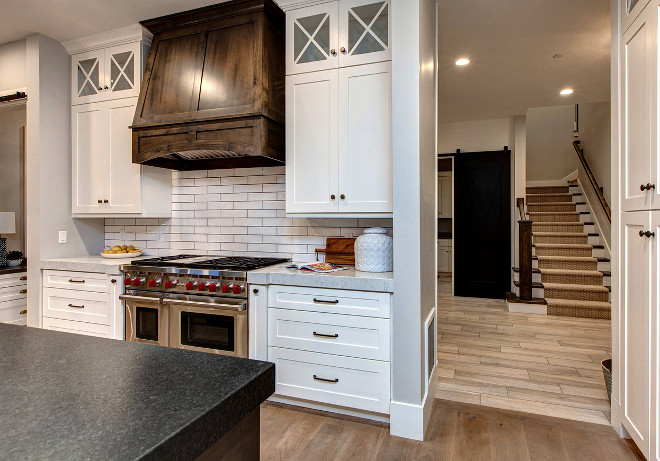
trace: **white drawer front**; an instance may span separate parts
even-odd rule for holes
[[[390,402],[390,363],[385,362],[345,357],[286,349],[269,346],[269,361],[274,362],[276,366],[276,394],[363,410],[389,414]]]
[[[269,345],[286,348],[369,359],[390,361],[390,336],[389,319],[373,318],[270,308],[268,312],[269,336]]]
[[[65,271],[43,270],[43,286],[51,288],[61,288],[71,290],[85,291],[104,292],[108,292],[108,278],[105,274],[95,273],[75,272]]]
[[[3,303],[0,303],[0,323],[12,323],[25,324],[27,317],[27,309],[26,300],[22,299]]]
[[[390,318],[391,295],[387,293],[311,288],[272,285],[269,289],[269,307],[353,315],[372,317]]]
[[[27,296],[27,285],[17,285],[19,286],[7,287],[0,290],[0,303],[1,303],[18,299],[25,299]]]
[[[43,327],[44,329],[92,336],[110,338],[110,330],[108,326],[82,322],[52,318],[43,318]]]
[[[26,273],[16,273],[12,274],[0,275],[0,293],[4,289],[9,287],[22,286],[26,286],[27,282],[27,277]]]
[[[44,288],[43,316],[47,317],[100,324],[109,325],[109,311],[108,294],[104,293],[77,291],[66,290],[50,288]]]

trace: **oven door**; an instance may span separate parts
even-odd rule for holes
[[[165,346],[169,346],[169,306],[162,303],[162,299],[154,297],[131,295],[120,295],[120,299],[125,302],[125,340],[130,341]]]
[[[210,302],[171,300],[164,300],[170,306],[170,347],[247,358],[248,354],[248,334],[246,300],[235,303],[228,302],[221,304]]]

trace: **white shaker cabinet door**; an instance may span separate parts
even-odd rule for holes
[[[339,200],[337,151],[338,129],[337,85],[338,75],[337,70],[286,76],[286,213],[337,213]]]
[[[108,170],[106,174],[108,178],[108,204],[104,204],[103,213],[140,213],[142,201],[141,178],[141,165],[132,163],[132,133],[129,127],[132,123],[137,101],[136,97],[127,99],[114,100],[104,103],[108,119],[108,124],[106,128],[109,132],[108,147]]]
[[[332,2],[289,11],[286,16],[286,75],[333,69],[338,68],[338,37],[337,12],[338,6],[337,2]]]
[[[345,67],[392,60],[391,48],[391,6],[389,0],[339,0],[339,67]]]
[[[621,82],[621,106],[622,110],[621,125],[621,148],[622,194],[621,207],[622,211],[628,211],[649,209],[654,191],[646,190],[646,185],[653,182],[651,175],[652,170],[651,159],[655,143],[653,134],[657,131],[653,126],[653,76],[655,72],[653,68],[655,60],[654,53],[654,31],[656,22],[650,13],[651,9],[647,9],[637,19],[624,35],[621,41],[621,57],[622,61]]]
[[[339,213],[389,213],[393,212],[391,117],[391,62],[378,63],[339,69],[339,208]]]
[[[648,459],[649,454],[651,373],[650,341],[651,335],[651,289],[650,285],[651,271],[651,239],[642,234],[650,230],[650,212],[636,212],[621,214],[621,233],[620,242],[622,251],[620,332],[621,412],[621,417],[623,424],[639,448]]]
[[[107,151],[108,133],[106,128],[107,124],[107,113],[101,103],[78,105],[72,107],[72,150],[73,156],[72,213],[97,213],[101,211],[104,199],[106,199],[107,169]]]

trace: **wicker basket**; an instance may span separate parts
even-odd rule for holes
[[[601,362],[604,378],[610,403],[611,405],[612,382],[612,359],[606,359]]]

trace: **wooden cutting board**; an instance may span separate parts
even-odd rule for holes
[[[342,265],[355,265],[355,254],[354,250],[355,238],[344,238],[328,237],[326,240],[326,249],[316,249],[317,253],[325,253],[325,262]]]

